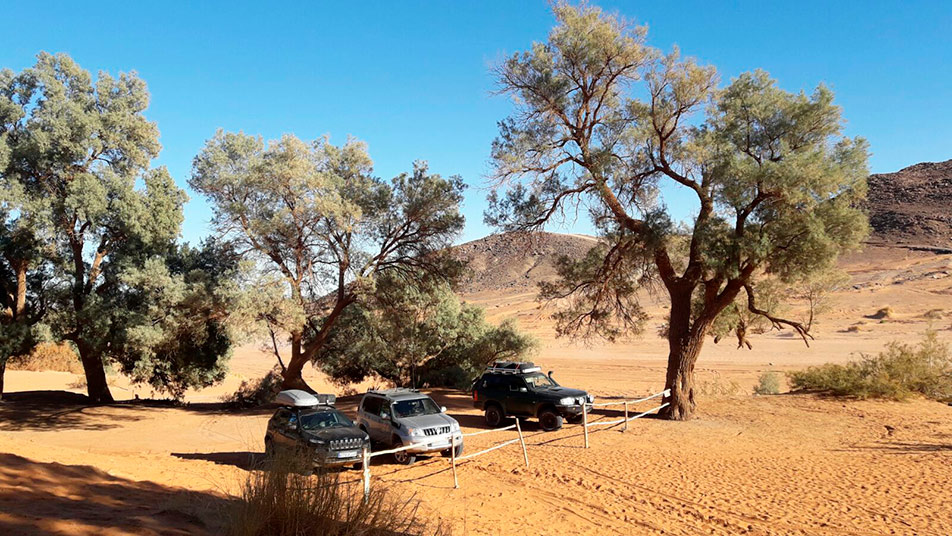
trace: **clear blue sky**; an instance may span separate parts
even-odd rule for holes
[[[0,38],[0,66],[18,70],[31,66],[38,51],[67,52],[89,71],[137,71],[147,82],[153,98],[147,116],[158,123],[164,148],[156,164],[166,165],[181,186],[186,186],[192,158],[218,127],[276,138],[287,131],[309,140],[328,133],[336,144],[353,135],[368,142],[378,175],[388,178],[411,167],[413,159],[428,159],[432,170],[446,175],[461,174],[470,186],[464,206],[468,226],[461,240],[475,239],[491,232],[481,223],[485,197],[483,182],[496,123],[510,111],[508,99],[490,94],[494,84],[487,70],[494,61],[544,39],[554,22],[545,1],[320,2],[280,5],[276,2],[154,2],[15,2],[8,0],[0,6],[5,22]],[[833,88],[848,120],[847,135],[863,135],[871,141],[873,172],[890,172],[917,162],[952,159],[952,1],[930,1],[670,2],[654,1],[596,2],[650,26],[648,42],[667,51],[676,43],[685,54],[717,66],[725,80],[747,70],[765,68],[788,90],[810,89],[822,81]],[[210,211],[201,198],[190,192],[183,238],[194,241],[209,232]]]

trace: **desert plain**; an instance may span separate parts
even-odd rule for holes
[[[756,397],[751,391],[763,371],[786,371],[822,363],[842,363],[881,350],[888,341],[914,342],[930,327],[945,341],[952,341],[952,253],[906,246],[870,244],[840,261],[851,280],[832,295],[829,310],[820,317],[810,347],[788,332],[769,331],[752,336],[753,350],[737,350],[735,340],[707,341],[698,365],[699,415],[689,422],[669,422],[647,417],[633,421],[626,431],[619,426],[594,428],[586,450],[581,426],[567,425],[559,432],[544,433],[533,420],[525,424],[529,468],[517,444],[459,463],[457,490],[446,458],[430,457],[404,468],[382,457],[373,460],[373,485],[419,500],[422,515],[442,521],[455,534],[489,535],[560,534],[659,534],[952,535],[952,407],[934,401],[861,401],[798,393]],[[187,393],[184,406],[152,401],[149,390],[111,377],[116,397],[130,402],[88,407],[70,396],[83,391],[78,374],[10,369],[7,373],[7,400],[0,407],[0,534],[216,534],[221,528],[215,520],[249,473],[263,465],[263,433],[273,409],[229,410],[220,401],[243,381],[263,376],[274,364],[274,357],[253,343],[236,350],[225,382],[212,388]],[[556,339],[548,308],[536,301],[535,282],[552,276],[550,259],[558,252],[585,247],[587,237],[548,234],[543,242],[527,247],[500,235],[460,246],[477,270],[463,297],[484,307],[491,321],[514,318],[540,342],[533,359],[563,384],[588,390],[601,401],[643,396],[663,390],[667,342],[655,334],[665,312],[662,296],[646,294],[644,300],[653,318],[641,336],[613,344]],[[466,391],[438,390],[430,392],[468,432],[486,428]],[[360,392],[373,384],[336,386],[316,370],[307,370],[307,379],[317,390],[337,392],[340,407],[353,416]],[[469,438],[465,450],[472,453],[516,436],[508,431]],[[616,409],[599,409],[591,419],[616,419]],[[636,407],[651,410],[652,400]]]

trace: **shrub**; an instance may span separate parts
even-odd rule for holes
[[[918,394],[930,399],[945,401],[952,400],[952,354],[948,345],[939,341],[935,331],[929,329],[922,341],[915,345],[906,344],[895,341],[888,344],[886,350],[875,356],[863,356],[861,360],[842,365],[828,364],[788,373],[788,377],[792,387],[797,390],[827,392],[836,396],[847,396],[859,398],[885,398],[899,400]]]
[[[75,374],[83,374],[83,367],[78,355],[69,343],[47,343],[38,343],[33,351],[26,355],[12,359],[9,363],[10,368],[15,370],[68,372]]]
[[[341,478],[352,481],[354,473],[320,472],[312,476],[306,476],[293,471],[295,465],[279,457],[268,470],[251,471],[237,499],[226,516],[226,533],[232,536],[365,536],[442,534],[446,533],[442,526],[433,526],[419,515],[419,501],[412,498],[403,499],[380,487],[372,487],[368,502],[364,500],[362,487],[358,484],[341,484]]]
[[[771,370],[760,375],[758,379],[758,385],[754,387],[755,394],[762,395],[776,395],[780,393],[780,383],[781,375],[778,373]]]
[[[280,370],[275,366],[270,372],[260,379],[253,381],[242,381],[239,387],[233,394],[224,396],[223,401],[235,407],[244,408],[260,406],[271,402],[280,391],[283,380]]]

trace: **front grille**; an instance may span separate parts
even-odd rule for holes
[[[426,436],[434,436],[449,433],[451,428],[448,424],[447,426],[435,427],[431,428],[427,428],[423,430]]]
[[[332,440],[329,444],[331,450],[339,451],[340,450],[349,450],[358,449],[363,446],[363,440],[359,438],[347,438],[345,439]]]

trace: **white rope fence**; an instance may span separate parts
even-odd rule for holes
[[[459,489],[457,470],[457,463],[471,459],[519,442],[521,445],[525,466],[529,468],[529,460],[525,440],[519,419],[516,419],[515,424],[499,428],[461,434],[461,437],[470,437],[484,434],[501,432],[516,429],[518,434],[517,438],[510,439],[477,452],[457,457],[457,438],[454,434],[451,439],[450,460],[454,481],[454,488]],[[588,422],[588,405],[583,404],[583,427],[585,448],[589,448],[589,427],[608,426],[624,424],[623,431],[627,430],[628,422],[645,416],[669,406],[667,402],[648,410],[629,417],[629,405],[635,404],[661,397],[666,397],[670,395],[670,389],[641,399],[589,404],[593,407],[624,406],[624,418],[610,421],[604,421]],[[339,484],[354,483],[362,480],[365,502],[369,501],[371,473],[371,458],[411,450],[420,447],[412,444],[385,450],[372,452],[367,447],[362,450],[362,464],[363,474],[361,480],[343,482]]]
[[[624,418],[610,421],[598,421],[591,423],[588,422],[588,413],[587,406],[583,404],[583,420],[584,442],[585,448],[589,448],[589,443],[588,430],[590,427],[603,426],[612,426],[620,424],[624,425],[622,431],[627,431],[629,422],[665,408],[670,404],[666,402],[656,407],[633,416],[629,417],[629,405],[643,402],[660,397],[668,397],[670,394],[670,388],[663,391],[640,399],[618,401],[614,402],[596,403],[591,404],[592,408],[624,405]]]

